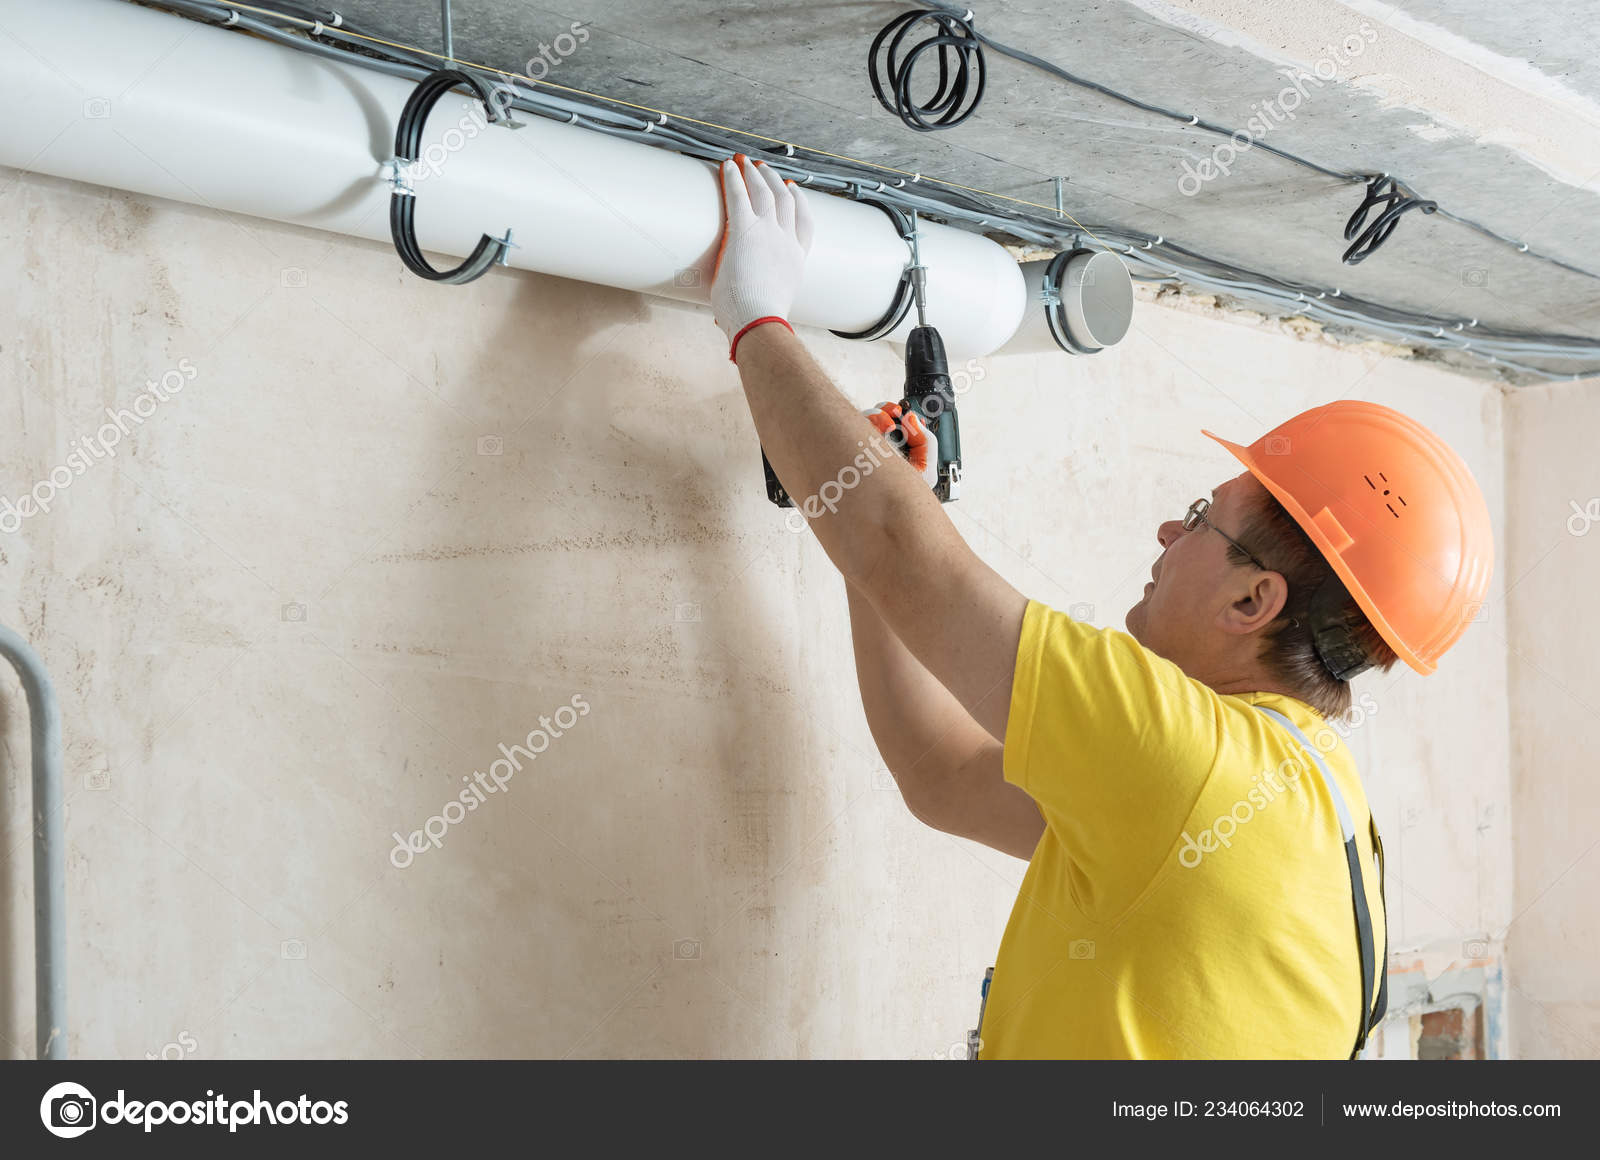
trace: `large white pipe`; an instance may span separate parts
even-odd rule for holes
[[[295,51],[285,46],[116,0],[0,0],[0,164],[218,209],[387,241],[390,187],[378,174],[392,153],[397,118],[413,86],[401,78]],[[524,269],[704,304],[722,223],[718,179],[711,165],[675,153],[521,113],[525,128],[482,127],[482,105],[454,93],[441,101],[428,121],[427,144],[459,145],[418,188],[418,241],[429,252],[464,256],[484,234],[516,233],[510,264]],[[862,331],[878,320],[892,300],[909,252],[882,211],[841,198],[812,194],[816,239],[792,321],[846,331]],[[1018,265],[1002,247],[975,234],[924,222],[921,251],[928,273],[929,316],[955,360],[990,353],[1011,337],[1022,317],[1025,291]],[[889,338],[902,338],[915,322],[914,312]]]
[[[1134,301],[1133,283],[1127,268],[1114,253],[1078,251],[1067,260],[1051,293],[1045,293],[1045,275],[1053,259],[1022,263],[1027,305],[1025,316],[1014,334],[996,353],[1004,354],[1060,352],[1093,353],[1121,342],[1131,325]],[[1048,318],[1053,314],[1068,344],[1064,347],[1054,336]]]

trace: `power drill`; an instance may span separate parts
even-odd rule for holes
[[[947,357],[939,332],[926,322],[926,267],[921,264],[914,212],[910,237],[912,263],[905,271],[912,284],[918,322],[906,338],[906,371],[901,409],[903,414],[915,411],[938,442],[938,475],[933,490],[942,503],[958,500],[962,471],[959,428],[953,385],[948,369]],[[779,507],[795,507],[794,502],[778,479],[763,451],[763,466],[769,500]],[[887,437],[902,455],[907,454],[907,436],[899,420]]]

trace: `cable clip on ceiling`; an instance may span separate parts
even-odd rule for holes
[[[336,10],[298,3],[293,0],[278,0],[276,7],[279,13],[308,23],[313,27],[303,30],[314,36],[323,36],[327,27],[338,29],[344,26],[344,17]],[[235,22],[231,20],[227,23],[231,25]]]

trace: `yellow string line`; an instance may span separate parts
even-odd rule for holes
[[[1064,216],[1081,231],[1109,250],[1114,247],[1100,239],[1064,210],[954,182],[786,141],[735,127],[684,116],[659,109],[534,78],[456,57],[449,57],[418,47],[353,32],[339,26],[336,31],[342,36],[432,58],[445,63],[463,64],[478,70],[649,113],[686,123],[712,128],[850,163],[927,182]],[[229,8],[290,21],[308,28],[314,27],[318,22],[230,0],[207,0]],[[335,27],[324,23],[323,28]]]

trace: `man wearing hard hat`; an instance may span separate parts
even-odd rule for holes
[[[931,437],[910,415],[909,466],[892,456],[809,525],[847,582],[860,690],[870,729],[912,812],[927,824],[1029,860],[982,1006],[979,1058],[1346,1057],[1359,1052],[1386,1006],[1382,850],[1353,758],[1340,736],[1355,674],[1402,660],[1425,675],[1462,633],[1489,585],[1493,542],[1485,502],[1465,465],[1444,442],[1405,415],[1371,402],[1339,401],[1298,414],[1246,447],[1215,438],[1246,468],[1155,531],[1161,552],[1123,631],[1094,628],[1021,595],[970,550],[926,487]],[[791,497],[815,496],[887,423],[865,419],[823,375],[786,323],[811,241],[804,193],[743,157],[721,167],[728,224],[711,295],[769,461]]]

